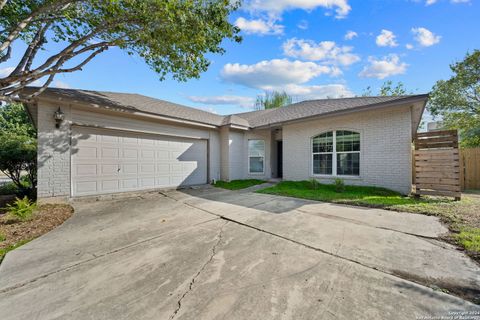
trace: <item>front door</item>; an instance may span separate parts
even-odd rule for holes
[[[277,141],[277,168],[278,178],[282,178],[283,176],[283,141]]]

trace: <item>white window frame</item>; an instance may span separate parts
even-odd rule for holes
[[[247,146],[247,150],[248,156],[247,160],[248,166],[248,173],[251,175],[264,175],[265,173],[265,160],[266,148],[266,144],[264,139],[248,139]],[[249,145],[250,147],[250,141],[262,141],[263,143],[263,155],[261,156],[251,156],[250,154],[250,150]],[[250,165],[250,159],[251,157],[256,158],[262,158],[263,160],[262,172],[251,172]]]
[[[358,131],[350,129],[340,129],[338,130],[330,130],[322,132],[312,137],[310,142],[311,154],[311,172],[312,176],[319,177],[326,177],[330,178],[334,177],[345,178],[353,178],[358,179],[361,177],[361,173],[362,157],[361,153],[362,147],[362,134]],[[337,154],[342,154],[345,153],[359,153],[359,175],[337,175]],[[349,131],[357,133],[360,135],[360,151],[346,151],[336,152],[336,137],[337,131]],[[332,154],[332,174],[318,174],[314,173],[314,155],[318,154]],[[333,148],[332,152],[313,152],[313,139],[320,135],[329,132],[333,132]]]

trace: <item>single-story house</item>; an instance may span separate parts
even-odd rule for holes
[[[302,101],[282,108],[249,112],[224,116],[136,94],[50,88],[42,93],[27,108],[38,130],[38,198],[64,198],[132,191],[206,184],[214,180],[227,180],[254,178],[262,179],[281,178],[288,180],[304,180],[314,178],[322,182],[332,182],[336,177],[344,179],[346,184],[380,186],[407,194],[411,191],[412,177],[412,141],[419,125],[428,95],[416,95],[389,97],[361,97]]]

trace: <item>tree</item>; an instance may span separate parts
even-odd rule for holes
[[[272,92],[267,92],[263,95],[258,95],[256,99],[255,105],[255,109],[258,110],[271,109],[286,106],[292,104],[293,98],[284,91],[283,92],[271,91]]]
[[[35,198],[36,182],[37,181],[36,174],[37,173],[36,160],[37,154],[36,131],[30,119],[23,106],[17,102],[12,104],[0,105],[0,170],[12,180],[19,190],[21,195],[26,195],[31,198]]]
[[[382,96],[400,96],[410,94],[412,94],[412,92],[408,92],[405,86],[402,82],[398,82],[395,86],[393,82],[389,80],[383,83],[377,95]],[[361,96],[373,96],[372,90],[370,86],[368,86],[364,91]]]
[[[475,50],[474,52],[465,56],[464,60],[450,65],[450,68],[453,74],[449,80],[441,80],[436,82],[430,95],[429,110],[434,116],[441,116],[444,127],[452,129],[458,129],[460,134],[461,145],[465,147],[475,147],[480,146],[480,50]]]
[[[35,198],[35,194],[37,178],[36,179],[37,169],[36,158],[37,152],[35,139],[26,135],[21,135],[10,132],[0,134],[0,171],[1,171],[10,178],[20,191],[20,195],[26,195],[31,198]],[[26,184],[22,178],[22,174],[26,172]]]
[[[0,134],[8,132],[13,134],[29,136],[29,137],[34,138],[36,137],[36,131],[29,117],[22,104],[18,103],[12,103],[10,104],[0,105]]]
[[[238,2],[226,0],[30,0],[0,0],[0,64],[11,60],[15,42],[23,41],[28,45],[11,73],[0,80],[0,101],[26,101],[41,93],[53,80],[56,75],[80,70],[96,56],[112,47],[118,47],[130,54],[140,56],[163,80],[167,74],[171,73],[174,79],[184,81],[190,78],[198,78],[201,73],[207,70],[209,62],[205,55],[209,53],[224,53],[221,43],[226,38],[239,42],[241,39],[238,35],[239,29],[229,23],[228,18],[230,13],[238,8]],[[28,96],[20,98],[17,94],[25,87],[40,79],[46,81],[40,89]],[[54,53],[45,59],[40,59],[39,51],[48,52]],[[47,48],[48,43],[55,44]]]

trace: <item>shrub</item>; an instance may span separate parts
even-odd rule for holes
[[[1,186],[0,187],[0,195],[8,195],[17,194],[18,190],[18,188],[12,181]]]
[[[316,179],[313,178],[309,180],[311,187],[313,190],[317,190],[319,188],[320,184]]]
[[[343,193],[345,190],[345,185],[343,179],[337,178],[336,178],[334,182],[335,187],[335,191],[338,193]]]
[[[0,233],[0,242],[2,242],[6,240],[6,239],[5,235],[4,235]]]
[[[21,220],[26,220],[30,218],[33,214],[33,213],[36,208],[36,203],[32,201],[27,197],[26,196],[21,199],[17,198],[16,199],[13,204],[7,204],[7,205],[6,209],[8,214],[17,218]]]

